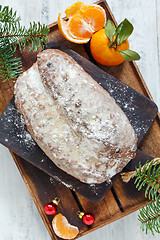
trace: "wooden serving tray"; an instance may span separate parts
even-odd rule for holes
[[[0,117],[0,142],[21,157],[62,183],[93,202],[100,202],[112,186],[118,175],[112,177],[110,181],[106,181],[100,184],[89,184],[83,183],[77,179],[58,168],[44,153],[32,138],[28,131],[24,122],[22,119],[21,115],[15,105],[14,96]],[[147,98],[119,80],[98,67],[94,64],[71,49],[62,49],[77,61],[83,68],[87,72],[105,89],[106,89],[125,113],[134,129],[138,140],[138,147],[154,120],[157,114],[157,107],[154,102]],[[138,150],[135,158],[131,160],[127,167],[130,171],[131,162],[135,169],[135,164],[144,159],[144,164],[149,157],[142,152],[140,155]],[[48,43],[47,48],[57,48],[58,42],[53,41]]]
[[[119,176],[114,183],[112,188],[101,202],[97,203],[93,203],[61,184],[43,172],[11,152],[12,155],[26,184],[46,226],[50,234],[52,239],[59,239],[54,233],[51,225],[52,217],[48,217],[44,212],[43,208],[45,204],[50,201],[55,197],[58,197],[62,200],[57,210],[67,217],[70,223],[79,226],[80,232],[79,237],[89,232],[101,227],[138,209],[144,204],[146,200],[142,191],[138,192],[135,188],[132,180],[127,184],[123,183]],[[121,80],[123,82],[127,84],[145,96],[153,100],[140,73],[135,63],[133,62],[126,62],[121,65],[116,67],[106,67],[99,65],[100,68]],[[160,120],[159,114],[138,148],[151,156],[156,157],[160,155],[160,150],[159,146],[160,140]],[[79,45],[71,43],[65,40],[60,33],[57,26],[57,22],[53,24],[49,25],[50,30],[49,41],[55,40],[68,48],[72,49],[87,59],[93,60],[89,51],[89,44],[85,45]],[[2,113],[13,96],[13,83],[9,82],[0,83],[0,114]],[[76,212],[83,209],[92,212],[96,218],[95,223],[89,228],[79,219]],[[36,60],[36,53],[30,52],[23,52],[23,54],[17,52],[17,56],[21,56],[23,63],[23,70],[27,70]],[[113,15],[105,1],[97,2],[106,10],[107,17],[115,21]]]

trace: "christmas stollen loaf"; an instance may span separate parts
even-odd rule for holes
[[[129,121],[124,113],[107,91],[102,88],[92,77],[85,72],[81,66],[77,64],[74,59],[62,51],[55,49],[48,49],[38,54],[36,63],[19,77],[15,85],[15,103],[23,117],[30,133],[39,146],[52,161],[61,169],[83,182],[88,183],[101,183],[111,178],[112,176],[121,171],[128,162],[135,157],[137,145],[137,138],[133,129]]]

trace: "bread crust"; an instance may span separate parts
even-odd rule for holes
[[[38,54],[36,63],[19,77],[15,85],[15,103],[21,114],[22,114],[28,129],[34,139],[47,156],[60,168],[81,181],[87,183],[101,183],[111,178],[112,176],[121,171],[130,160],[135,157],[137,140],[135,133],[127,117],[107,91],[102,88],[91,76],[86,73],[83,69],[73,58],[57,49],[48,49]]]

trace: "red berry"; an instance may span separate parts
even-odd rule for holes
[[[95,219],[94,215],[91,213],[85,213],[83,217],[83,222],[87,225],[92,225],[94,223]]]
[[[55,203],[51,202],[51,203],[46,204],[44,208],[45,213],[48,215],[54,215],[56,213],[57,207]]]

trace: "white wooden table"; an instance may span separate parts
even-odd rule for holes
[[[0,240],[49,240],[50,237],[33,202],[29,193],[11,156],[8,150],[0,144]],[[160,109],[160,25],[160,0],[108,0],[108,3],[118,23],[127,17],[134,25],[134,32],[130,38],[131,49],[137,51],[141,56],[141,60],[137,62],[141,72],[155,101]],[[18,13],[21,16],[22,24],[28,26],[29,21],[39,21],[42,23],[48,24],[57,20],[58,13],[62,12],[64,16],[64,9],[76,1],[72,0],[7,0],[1,0],[0,4],[12,6]],[[139,240],[160,239],[160,235],[156,234],[154,237],[150,234],[146,235],[140,229],[140,224],[137,219],[138,212],[135,212],[94,232],[83,237],[80,239],[87,240],[108,240],[106,239],[115,240],[133,240],[137,239]],[[93,0],[85,0],[84,3],[93,3]]]

